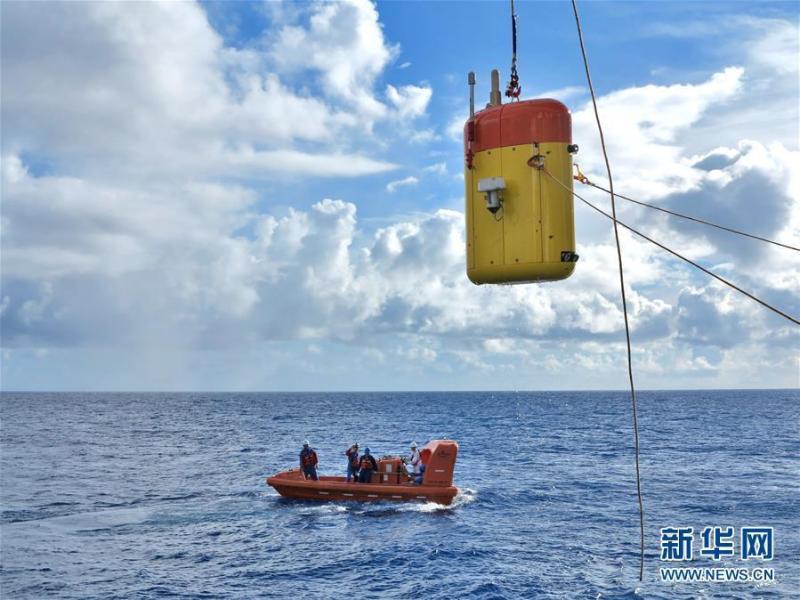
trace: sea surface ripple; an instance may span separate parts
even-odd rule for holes
[[[473,598],[794,598],[800,587],[800,392],[796,391],[647,391],[640,395],[641,457],[646,516],[646,568],[644,584],[638,581],[638,524],[629,397],[624,392],[196,394],[3,393],[0,399],[0,501],[0,592],[3,598]],[[411,441],[450,437],[461,444],[455,482],[462,490],[452,507],[423,504],[297,502],[283,499],[265,485],[264,477],[294,465],[304,437],[318,449],[323,473],[343,473],[344,449],[355,440],[378,455],[403,452]],[[722,566],[770,566],[776,571],[776,583],[660,583],[660,527],[774,526],[776,558],[767,565],[726,558]],[[690,566],[718,566],[711,559],[697,558]]]

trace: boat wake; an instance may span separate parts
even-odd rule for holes
[[[446,512],[463,507],[473,502],[477,497],[477,491],[472,489],[460,489],[450,505],[443,505],[435,502],[415,503],[410,503],[402,505],[398,507],[398,512],[410,512],[431,513]]]
[[[470,504],[477,499],[477,491],[472,489],[461,489],[449,506],[433,502],[417,502],[399,503],[387,501],[334,503],[336,502],[293,504],[300,507],[300,512],[305,515],[334,515],[346,513],[371,517],[396,515],[410,512],[415,513],[446,513]]]
[[[306,514],[334,514],[343,513],[348,511],[348,507],[343,504],[327,503],[310,506],[304,506],[302,512]]]

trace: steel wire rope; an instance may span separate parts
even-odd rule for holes
[[[511,0],[511,17],[512,39],[512,58],[509,83],[508,83],[505,95],[513,100],[518,100],[521,93],[521,87],[519,84],[519,79],[517,69],[517,16],[515,10],[514,0]]]
[[[617,254],[621,296],[623,310],[626,340],[628,374],[630,386],[634,436],[636,481],[640,528],[640,553],[639,580],[643,581],[644,559],[644,508],[641,485],[639,434],[637,404],[633,373],[630,331],[625,290],[623,262],[616,215],[616,206],[613,188],[613,180],[602,127],[591,77],[576,0],[571,0],[585,73],[591,96],[594,113],[599,135],[609,182],[613,220],[613,227]]]
[[[786,313],[738,286],[732,282],[706,268],[694,261],[621,221],[617,221],[618,224],[640,237],[664,250],[707,274],[717,280],[784,318],[795,324],[800,325],[800,319],[794,317]],[[610,219],[614,220],[614,217],[581,196],[573,190],[572,190],[547,170],[543,169],[545,173],[562,187],[591,208]]]
[[[636,204],[669,214],[677,217],[682,218],[729,232],[778,246],[795,251],[800,252],[800,247],[793,246],[767,238],[749,233],[729,227],[721,225],[695,217],[667,209],[645,202],[628,197],[615,192],[615,196]],[[592,182],[583,176],[582,178],[578,177],[577,180],[585,184],[607,193],[611,193],[609,190]]]

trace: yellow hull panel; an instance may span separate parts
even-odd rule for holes
[[[537,147],[532,144],[497,148],[476,153],[473,160],[473,168],[465,171],[467,236],[467,273],[470,280],[477,284],[490,283],[515,283],[558,280],[566,278],[573,272],[575,263],[561,258],[564,252],[575,253],[573,197],[541,170],[528,165],[528,160],[537,153],[544,157],[544,164],[548,171],[571,189],[572,183],[572,160],[565,143],[541,143]],[[483,193],[478,192],[478,181],[491,177],[503,177],[506,187],[503,191],[502,207],[495,215],[487,210]]]

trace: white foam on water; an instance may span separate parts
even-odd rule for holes
[[[336,514],[346,512],[348,510],[347,506],[340,504],[327,503],[305,508],[302,512],[308,514],[308,513],[317,514]]]
[[[470,489],[460,489],[453,501],[450,505],[443,505],[435,502],[413,503],[403,504],[398,510],[405,511],[427,513],[433,513],[455,509],[466,505],[474,501],[477,497],[477,491]]]
[[[472,489],[468,488],[464,488],[459,490],[459,492],[454,499],[452,506],[459,506],[471,503],[472,502],[477,499],[477,490]]]

